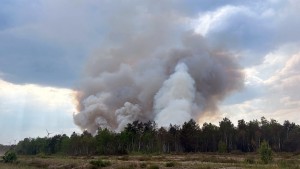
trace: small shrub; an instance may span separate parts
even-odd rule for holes
[[[145,163],[141,163],[140,166],[140,168],[146,168],[147,166],[147,164]]]
[[[157,165],[151,165],[147,168],[150,169],[159,169],[159,166]]]
[[[175,163],[173,162],[168,162],[164,165],[167,167],[174,167],[175,165]]]
[[[151,156],[143,156],[139,158],[139,161],[150,161],[151,160]]]
[[[225,143],[222,141],[221,140],[218,144],[218,152],[221,153],[225,153],[227,151],[227,147],[226,143]]]
[[[260,146],[259,151],[260,156],[262,161],[263,161],[263,163],[267,164],[271,162],[272,160],[272,151],[269,145],[266,141],[263,141]]]
[[[255,163],[255,159],[252,157],[247,157],[245,160],[246,163],[250,164],[254,164]]]
[[[98,167],[98,168],[110,166],[111,164],[111,162],[109,161],[97,160],[93,160],[89,162],[91,163],[90,164],[94,167]]]
[[[17,160],[17,156],[15,152],[11,151],[7,151],[2,158],[4,159],[2,160],[6,163],[12,163],[16,161]]]

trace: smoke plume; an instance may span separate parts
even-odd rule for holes
[[[194,85],[194,81],[192,77],[187,73],[187,67],[184,63],[180,63],[176,66],[174,74],[170,75],[172,76],[164,82],[162,87],[155,96],[154,100],[154,104],[155,120],[159,126],[162,126],[170,124],[180,124],[191,119],[192,108],[194,104],[195,94],[196,91]]]
[[[112,22],[112,27],[104,44],[91,55],[86,67],[79,89],[78,99],[78,113],[74,115],[74,120],[77,125],[94,134],[99,127],[107,127],[113,130],[122,130],[126,124],[138,120],[142,121],[155,120],[159,126],[167,126],[171,124],[181,124],[191,118],[197,119],[202,118],[203,112],[210,112],[212,116],[217,110],[218,103],[223,100],[226,96],[242,87],[244,78],[241,70],[234,56],[223,50],[206,45],[206,39],[200,35],[187,30],[182,25],[185,19],[183,14],[168,7],[158,9],[148,4],[147,8],[142,11],[140,6],[130,11],[134,14],[124,18],[120,13],[113,14],[121,17],[114,17],[113,21],[109,21],[108,25]],[[114,25],[115,23],[128,23],[124,25]],[[151,13],[152,7],[155,12]],[[116,29],[119,26],[123,28]]]

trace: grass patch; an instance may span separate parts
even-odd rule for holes
[[[38,160],[34,160],[28,163],[29,166],[33,166],[39,168],[48,168],[49,164],[46,163],[42,161]]]
[[[282,169],[300,169],[299,162],[300,161],[292,160],[281,160],[278,162],[278,166]]]
[[[140,166],[140,168],[146,168],[147,167],[147,163],[141,163]]]
[[[111,164],[111,162],[109,161],[97,160],[93,160],[89,162],[93,167],[94,169],[94,167],[98,168],[110,166]]]
[[[151,156],[142,156],[137,159],[140,161],[150,161],[151,160]]]
[[[249,157],[245,158],[244,162],[248,164],[254,164],[255,162],[255,161],[254,157]]]
[[[129,159],[129,156],[125,155],[127,156],[122,156],[117,158],[117,160],[126,161],[130,160]]]
[[[138,167],[137,164],[131,163],[131,164],[123,166],[120,166],[116,168],[118,169],[134,169]]]
[[[153,165],[155,164],[151,165],[147,168],[150,169],[159,169],[159,166],[157,165]]]
[[[27,166],[23,164],[19,164],[13,163],[14,164],[8,163],[0,163],[0,169],[38,169],[38,167],[31,166]]]
[[[211,169],[213,168],[209,165],[201,164],[197,166],[196,169]]]
[[[202,159],[198,159],[203,162],[218,163],[238,163],[238,161],[232,158],[219,158],[215,156],[211,156],[207,157],[203,157]]]

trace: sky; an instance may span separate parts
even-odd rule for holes
[[[119,36],[126,36],[126,24],[135,24],[142,27],[143,23],[135,23],[134,19],[129,23],[115,23],[125,18],[130,18],[137,14],[156,13],[151,1],[124,0],[120,1],[70,0],[1,0],[0,5],[0,129],[0,144],[11,144],[26,137],[45,137],[47,134],[46,130],[54,134],[80,132],[79,128],[73,123],[73,115],[76,111],[76,101],[74,97],[78,91],[78,87],[86,69],[90,56],[95,54],[99,49],[112,41],[118,41]],[[187,29],[203,36],[207,41],[207,45],[226,49],[236,57],[245,74],[244,87],[223,100],[219,105],[218,113],[203,120],[216,123],[226,116],[235,123],[240,119],[250,120],[259,119],[264,116],[268,119],[274,119],[280,122],[287,120],[300,124],[298,116],[300,108],[300,97],[297,86],[300,82],[300,19],[300,1],[296,0],[228,0],[220,1],[204,0],[170,1],[156,2],[160,8],[172,9],[177,16],[173,19],[180,22],[178,29]],[[138,13],[131,12],[134,8]],[[199,120],[200,125],[204,122]],[[153,6],[148,10],[148,6]]]

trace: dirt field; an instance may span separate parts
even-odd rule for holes
[[[259,168],[264,169],[277,169],[281,168],[292,169],[300,169],[300,155],[296,154],[276,154],[272,163],[270,164],[262,164],[257,154],[209,154],[196,154],[150,155],[137,155],[115,156],[104,156],[82,157],[47,156],[43,155],[37,156],[19,156],[17,163],[10,164],[0,163],[0,169],[31,169],[40,168],[63,169],[91,169],[95,168],[118,169],[138,169],[142,168],[151,169],[165,169],[169,168],[182,169],[232,169],[251,168],[255,169]]]

